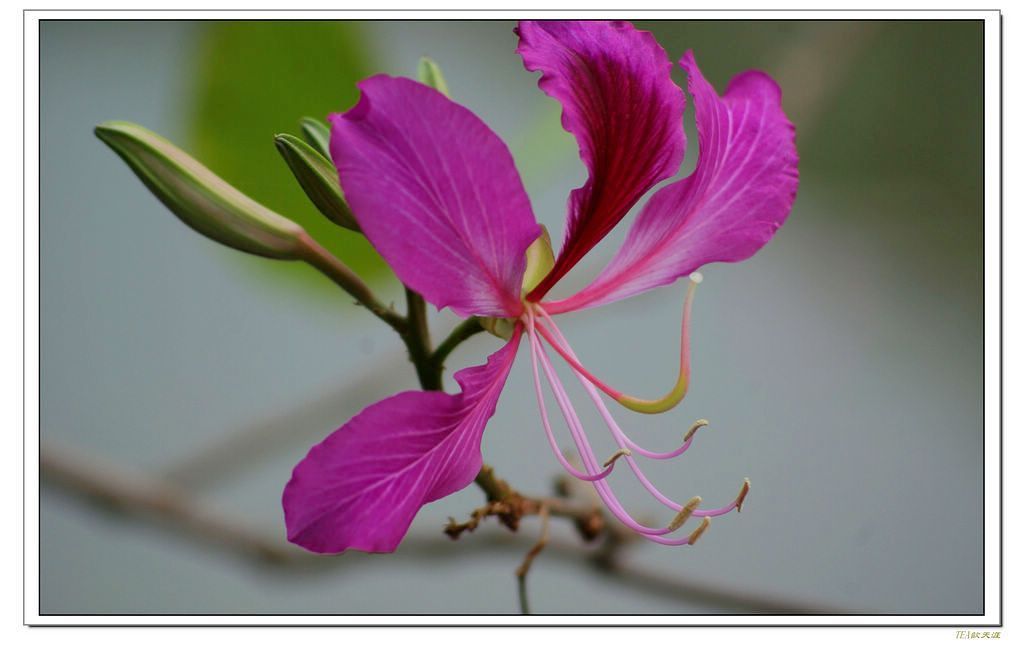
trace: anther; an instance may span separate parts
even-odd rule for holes
[[[627,448],[621,448],[609,457],[609,459],[604,462],[602,466],[605,468],[607,468],[613,464],[621,457],[628,457],[632,455],[632,451]]]
[[[736,508],[737,512],[741,512],[743,503],[750,489],[751,484],[749,478],[745,478],[739,494],[736,499]]]
[[[709,421],[705,419],[697,419],[692,425],[684,437],[684,442],[689,441],[699,429],[708,425],[709,425]]]
[[[674,518],[668,527],[670,532],[678,530],[691,516],[694,511],[695,511],[702,501],[701,496],[693,496]]]
[[[700,525],[689,535],[688,542],[691,545],[695,544],[696,542],[709,526],[710,524],[710,518],[704,517]]]

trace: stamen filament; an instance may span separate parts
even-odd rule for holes
[[[745,478],[739,494],[735,500],[729,504],[720,508],[700,511],[699,509],[692,514],[696,517],[713,517],[723,515],[728,513],[734,509],[738,512],[741,512],[743,503],[750,489],[750,482],[749,478]]]
[[[619,426],[610,413],[594,386],[579,376],[580,383],[584,386],[612,434],[617,444],[621,446],[632,442]],[[634,458],[629,457],[625,460],[642,486],[656,499],[665,506],[677,512],[683,510],[683,506],[663,494],[645,475]],[[689,447],[687,442],[680,451]],[[643,454],[638,449],[637,453]]]
[[[589,471],[596,471],[596,459],[583,431],[581,423],[550,360],[543,347],[537,341],[538,356],[548,381],[563,412],[585,467]],[[668,528],[652,528],[639,523],[624,509],[606,481],[599,479],[593,482],[596,492],[606,506],[617,519],[631,529],[647,538],[663,544],[687,544],[686,539],[678,540],[669,540],[659,537],[672,531]],[[632,461],[632,457],[624,455],[627,461]]]
[[[613,418],[597,392],[590,383],[580,377],[580,382],[587,390],[601,415],[616,441],[620,446],[624,444],[635,445],[629,438]],[[634,458],[628,457],[627,462],[637,479],[651,495],[661,503],[672,510],[681,512],[686,508],[664,494],[645,476]],[[734,501],[727,505],[719,508],[704,510],[696,509],[692,511],[692,517],[713,517],[726,514],[735,509],[740,509],[750,487],[749,479],[745,479],[739,495]],[[674,452],[681,453],[688,448],[693,438],[692,433],[684,446]],[[644,454],[649,451],[633,448],[634,452]],[[659,453],[663,455],[671,453]]]
[[[543,325],[538,325],[537,330],[572,367],[576,372],[585,376],[588,380],[626,408],[640,413],[655,414],[670,410],[680,403],[687,393],[690,373],[689,332],[692,305],[697,284],[702,281],[702,275],[696,272],[691,275],[685,298],[681,329],[680,368],[676,383],[666,395],[657,399],[644,399],[624,394],[602,382],[583,366],[562,344],[555,341]],[[561,336],[560,331],[550,315],[539,305],[534,305],[536,309],[557,335]]]
[[[577,378],[586,389],[605,420],[606,424],[615,436],[621,439],[620,445],[625,444],[634,452],[648,458],[661,460],[674,458],[684,453],[689,449],[696,431],[709,423],[705,419],[696,420],[685,435],[683,445],[675,450],[667,452],[657,452],[646,449],[639,445],[621,430],[610,414],[598,395],[592,391],[594,386],[584,380],[577,373]],[[559,345],[566,351],[561,355],[571,361],[570,366],[576,361],[576,355],[568,341],[558,328],[554,328]],[[535,323],[538,331],[544,327],[539,323]],[[674,510],[679,510],[677,506]]]
[[[703,419],[696,421],[685,434],[683,446],[673,452],[661,453],[646,450],[636,445],[618,426],[592,381],[575,368],[579,363],[565,338],[543,310],[535,304],[523,318],[530,336],[531,356],[535,387],[542,419],[549,442],[559,461],[568,472],[579,479],[592,482],[599,497],[614,517],[631,529],[647,539],[663,545],[692,545],[706,530],[710,523],[710,518],[740,508],[749,488],[749,481],[745,481],[737,498],[726,507],[700,511],[701,497],[692,497],[685,506],[670,499],[648,480],[633,457],[633,452],[656,458],[669,458],[683,453],[690,445],[697,430],[708,423]],[[578,416],[554,367],[539,337],[544,337],[573,368],[577,378],[599,411],[619,448],[600,468]],[[625,510],[606,480],[616,461],[624,457],[640,483],[660,502],[678,513],[665,528],[653,528],[640,523]],[[582,460],[586,472],[581,472],[570,463],[558,448],[546,409],[540,378],[541,368],[544,373]],[[663,537],[682,527],[690,517],[702,517],[702,523],[687,536],[682,538]],[[544,316],[552,326],[553,334],[539,323],[537,316]],[[688,341],[684,323],[684,352]]]
[[[689,447],[697,430],[709,423],[704,418],[695,422],[687,433],[682,447],[669,453],[654,453],[639,446],[629,438],[616,422],[594,386],[583,375],[577,374],[577,378],[591,398],[619,446],[624,447],[628,445],[633,452],[655,459],[671,458],[685,452]],[[633,458],[629,456],[627,463],[639,481],[652,496],[665,506],[677,512],[683,511],[684,507],[662,493],[646,476]],[[740,493],[733,502],[723,507],[705,510],[692,510],[692,517],[715,517],[740,508],[750,487],[749,480],[745,481]],[[558,329],[554,330],[570,357],[575,358],[572,348]]]
[[[623,454],[622,449],[616,453],[604,464],[606,469],[596,474],[584,473],[575,468],[564,456],[555,438],[549,419],[539,377],[537,357],[537,346],[539,342],[534,334],[530,334],[530,346],[535,389],[542,422],[549,444],[556,458],[566,471],[574,477],[583,481],[593,482],[607,477],[613,470],[615,461]],[[532,327],[532,319],[528,319],[528,326]]]

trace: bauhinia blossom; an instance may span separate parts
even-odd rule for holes
[[[658,453],[636,444],[613,418],[601,393],[635,412],[663,412],[681,401],[689,382],[689,317],[698,268],[710,262],[736,262],[750,257],[772,237],[791,211],[798,184],[794,129],[781,109],[781,90],[767,74],[750,70],[735,77],[722,96],[704,79],[690,51],[680,59],[695,106],[700,158],[692,175],[659,188],[641,210],[616,255],[587,287],[565,299],[546,300],[549,290],[657,184],[677,174],[685,154],[684,93],[670,78],[672,64],[653,36],[622,22],[544,22],[520,22],[518,51],[527,70],[543,72],[538,86],[563,106],[562,126],[575,136],[590,177],[570,195],[564,241],[556,259],[535,217],[507,146],[476,115],[434,89],[411,80],[380,75],[362,81],[360,102],[346,113],[332,116],[331,152],[345,194],[363,232],[404,283],[440,309],[502,320],[509,332],[506,344],[481,365],[456,372],[460,393],[406,391],[369,406],[319,444],[297,465],[282,497],[289,540],[314,552],[333,553],[351,549],[386,553],[398,547],[420,507],[470,485],[482,466],[481,439],[525,334],[528,343],[541,422],[556,457],[571,475],[592,483],[611,515],[647,539],[669,545],[693,544],[710,519],[740,507],[749,485],[744,482],[739,497],[721,508],[702,509],[699,496],[680,502],[662,493],[642,472],[639,459],[671,459],[687,451],[703,421],[695,422],[677,449]],[[623,299],[690,276],[684,308],[679,379],[668,395],[653,402],[625,395],[588,372],[555,323],[554,316]],[[619,449],[606,460],[594,454],[580,419],[555,370],[549,348],[571,367]],[[673,514],[663,526],[649,526],[633,518],[620,502],[606,478],[623,461],[653,497]],[[545,401],[543,383],[547,382],[583,463],[575,465],[558,449]],[[691,517],[700,520],[695,529],[678,532]]]

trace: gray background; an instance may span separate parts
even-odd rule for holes
[[[780,80],[800,136],[802,183],[791,220],[761,253],[742,264],[708,266],[694,309],[693,383],[686,402],[671,414],[652,417],[616,412],[619,422],[640,441],[667,450],[695,417],[712,421],[683,458],[648,469],[664,490],[681,499],[700,493],[711,505],[729,501],[745,475],[755,484],[743,513],[719,519],[694,549],[638,544],[625,555],[629,563],[680,583],[843,612],[968,614],[982,612],[982,427],[980,23],[741,23],[650,24],[674,58],[690,45],[717,88],[748,66],[766,68]],[[206,455],[214,465],[181,477],[202,502],[284,543],[279,497],[291,468],[313,444],[364,406],[416,382],[391,331],[342,296],[328,300],[263,282],[247,268],[261,262],[218,247],[179,224],[92,134],[94,124],[113,117],[137,121],[176,141],[187,141],[195,50],[205,25],[187,22],[44,22],[41,28],[41,428],[43,443],[156,477],[190,455]],[[45,613],[500,613],[517,611],[513,570],[538,529],[535,519],[524,524],[522,541],[506,539],[494,523],[454,544],[439,534],[447,516],[463,517],[482,500],[473,486],[423,509],[399,553],[383,556],[352,554],[299,569],[267,567],[167,529],[166,523],[134,521],[47,484],[41,498],[41,611]],[[422,53],[440,61],[455,95],[507,140],[518,157],[538,120],[557,128],[557,109],[520,65],[509,23],[393,23],[360,25],[376,70],[409,75]],[[593,371],[637,394],[655,394],[673,379],[682,287],[674,286],[591,312],[566,315],[562,327]],[[542,554],[529,577],[534,611],[558,613],[704,613],[763,610],[766,604],[628,583],[583,565],[572,531],[558,523],[555,536],[571,548]],[[540,430],[525,351],[521,353],[482,446],[486,460],[524,491],[546,492],[559,469]],[[566,194],[584,178],[571,138],[558,135],[535,163],[520,164],[538,218],[560,239]],[[566,294],[600,268],[623,236],[622,226],[559,288]],[[499,345],[480,335],[453,354],[448,371],[479,363]],[[628,506],[659,521],[667,519],[627,476],[615,480]],[[253,436],[221,453],[219,441],[248,432]],[[594,436],[601,436],[600,420],[579,402]],[[433,317],[439,331],[456,322],[448,312]],[[389,298],[400,294],[386,279],[378,287]],[[696,137],[691,135],[687,169],[696,157]]]

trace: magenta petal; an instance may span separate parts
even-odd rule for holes
[[[590,172],[586,184],[571,193],[564,243],[553,270],[530,295],[530,300],[538,300],[613,228],[652,186],[676,173],[685,154],[685,137],[682,120],[685,101],[683,92],[670,78],[672,63],[650,33],[636,30],[628,23],[616,21],[522,21],[517,30],[521,40],[518,49],[528,70],[544,72],[538,86],[563,105],[562,125],[577,138],[581,157]]]
[[[508,344],[490,356],[485,365],[465,368],[454,375],[462,390],[457,396],[438,392],[405,391],[368,407],[313,448],[295,468],[282,498],[289,541],[316,553],[335,553],[350,549],[372,552],[391,552],[398,546],[421,506],[462,489],[474,480],[482,465],[480,447],[483,430],[494,410],[515,356],[521,335],[518,330]]]
[[[332,115],[331,154],[339,172],[341,186],[363,232],[401,279],[439,308],[449,306],[459,315],[516,316],[521,310],[520,291],[525,265],[525,250],[541,233],[507,146],[474,114],[433,89],[408,79],[376,76],[359,83],[362,93],[359,103],[344,115]]]
[[[750,70],[735,77],[721,99],[701,74],[690,51],[680,62],[689,74],[689,88],[694,97],[699,138],[699,159],[695,173],[658,191],[639,214],[619,252],[593,283],[571,298],[549,304],[548,310],[553,313],[593,306],[620,299],[672,282],[711,262],[736,262],[750,257],[771,239],[791,211],[798,185],[798,159],[794,141],[794,128],[782,111],[780,87],[766,74]]]

